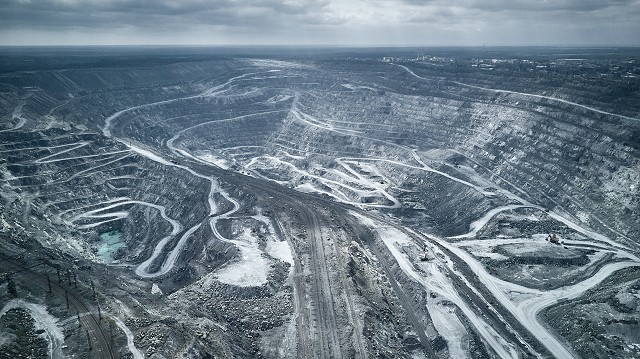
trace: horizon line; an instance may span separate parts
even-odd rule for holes
[[[527,44],[491,45],[459,45],[455,44],[445,45],[405,44],[289,44],[284,43],[280,44],[18,44],[0,44],[0,48],[31,48],[38,47],[47,48],[92,47],[116,47],[179,48],[221,48],[225,47],[242,48],[248,48],[252,47],[257,48],[281,47],[300,48],[583,48],[587,49],[592,48],[600,49],[613,48],[640,48],[640,44],[636,45],[626,45],[622,44],[618,45],[606,44],[595,45],[573,44],[549,44],[545,45],[537,44]]]

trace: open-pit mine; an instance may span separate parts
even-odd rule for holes
[[[0,358],[640,358],[640,53],[637,49],[487,48],[365,49],[333,48],[179,48],[163,47],[17,48],[0,48]]]

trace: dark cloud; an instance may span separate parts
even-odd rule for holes
[[[145,1],[140,0],[0,0],[0,44],[43,43],[190,43],[248,43],[395,44],[458,45],[483,43],[488,38],[497,45],[530,44],[609,44],[611,39],[617,39],[620,43],[640,45],[640,0],[172,0]]]
[[[216,0],[144,1],[137,0],[89,1],[61,1],[51,0],[39,1],[1,0],[0,5],[0,22],[2,27],[30,28],[47,27],[80,27],[91,26],[96,27],[145,26],[149,24],[164,25],[176,24],[197,24],[235,26],[259,25],[264,24],[275,25],[283,18],[302,18],[312,16],[320,11],[328,1],[308,1],[263,0],[253,1]]]

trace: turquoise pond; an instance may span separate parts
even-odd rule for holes
[[[104,232],[99,234],[100,238],[101,238],[100,245],[97,252],[97,256],[101,259],[107,262],[113,261],[113,255],[118,249],[126,246],[125,242],[122,241],[122,232],[115,230],[114,231]]]

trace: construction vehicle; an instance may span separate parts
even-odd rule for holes
[[[421,253],[419,257],[420,261],[426,261],[428,260],[427,251],[427,247],[425,246],[422,253]]]
[[[553,234],[551,233],[547,236],[546,240],[553,244],[558,244],[560,243],[559,239],[560,238],[555,235],[557,234]]]

